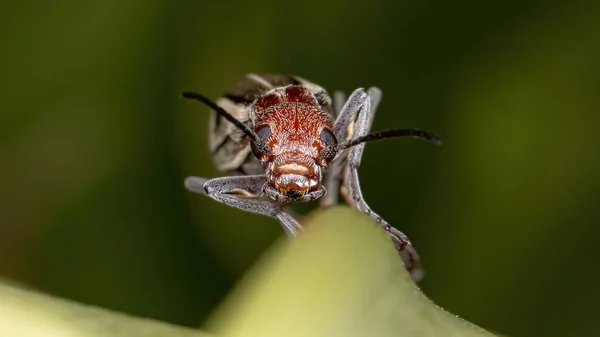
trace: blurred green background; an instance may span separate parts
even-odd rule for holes
[[[206,150],[207,107],[177,98],[182,90],[197,90],[215,99],[245,72],[298,74],[329,89],[350,91],[361,86],[379,86],[385,94],[373,128],[418,127],[438,132],[445,143],[441,148],[413,140],[384,141],[368,145],[360,172],[364,192],[371,206],[410,237],[421,255],[427,273],[421,287],[437,304],[485,328],[514,336],[587,336],[600,334],[599,286],[600,181],[600,2],[578,0],[569,2],[533,1],[314,1],[100,1],[6,2],[0,14],[0,72],[0,275],[32,285],[50,293],[83,302],[186,325],[198,326],[257,257],[282,233],[276,221],[237,211],[183,189],[183,180],[187,175],[218,176]]]

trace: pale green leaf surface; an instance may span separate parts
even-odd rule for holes
[[[339,207],[317,213],[305,222],[307,230],[296,240],[281,242],[250,274],[217,312],[209,325],[219,336],[290,336],[494,336],[484,330],[443,310],[430,301],[411,280],[385,233],[368,217],[347,208]],[[45,337],[121,336],[136,337],[162,336],[207,337],[205,333],[152,320],[133,317],[52,297],[5,283],[0,283],[0,336]]]
[[[148,319],[134,317],[53,297],[0,282],[0,337],[10,337],[122,337],[208,337],[207,334],[191,329],[172,325]]]
[[[440,308],[427,298],[411,280],[385,233],[368,217],[350,209],[340,207],[317,213],[305,222],[306,231],[294,241],[282,243],[247,277],[214,316],[208,328],[219,335],[231,337],[242,336],[280,337],[309,336],[493,336],[490,333]]]

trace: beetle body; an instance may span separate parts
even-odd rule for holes
[[[297,76],[248,74],[234,85],[224,96],[214,102],[202,95],[191,92],[183,93],[184,97],[197,100],[209,106],[212,110],[209,125],[209,147],[214,163],[219,170],[227,172],[229,176],[210,179],[199,177],[188,177],[185,182],[187,188],[195,192],[204,194],[219,202],[241,210],[277,218],[289,235],[296,236],[303,228],[285,206],[292,201],[306,202],[322,197],[330,190],[326,198],[321,198],[321,205],[328,206],[337,203],[340,192],[348,204],[369,216],[388,233],[409,272],[416,282],[422,277],[418,254],[404,234],[393,227],[368,206],[362,195],[358,177],[358,171],[365,142],[380,139],[407,136],[421,138],[439,144],[437,136],[426,131],[413,129],[398,129],[369,134],[373,118],[381,97],[381,91],[374,87],[367,90],[358,88],[346,99],[342,93],[336,93],[334,103],[323,88]],[[324,180],[323,173],[324,169],[329,169]]]
[[[303,202],[315,199],[326,193],[325,187],[321,185],[322,171],[333,157],[327,151],[328,147],[337,143],[333,131],[333,114],[330,97],[323,88],[301,78],[293,76],[248,74],[238,82],[222,97],[215,102],[236,118],[254,130],[265,142],[272,151],[268,154],[260,153],[253,147],[248,136],[233,124],[227,121],[220,115],[212,110],[209,125],[209,147],[215,164],[218,169],[233,174],[267,174],[267,183],[263,191],[275,200],[286,203],[292,200]]]

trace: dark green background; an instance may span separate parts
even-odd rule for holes
[[[207,108],[177,98],[180,91],[192,89],[215,98],[246,72],[277,72],[301,75],[330,89],[350,91],[359,86],[379,86],[385,94],[373,128],[420,127],[439,132],[445,144],[440,148],[412,140],[384,141],[368,145],[360,173],[365,195],[373,208],[411,237],[421,256],[427,273],[421,287],[439,305],[486,328],[515,336],[588,336],[600,334],[599,309],[600,171],[600,3],[591,1],[552,2],[548,1],[312,1],[81,1],[12,1],[3,4],[0,17],[0,274],[78,301],[188,325],[199,325],[240,276],[281,233],[276,221],[237,211],[184,190],[182,182],[187,175],[217,176],[206,149]]]

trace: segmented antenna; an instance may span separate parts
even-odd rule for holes
[[[270,149],[258,136],[253,130],[243,123],[234,117],[228,112],[224,109],[208,98],[200,94],[193,92],[183,92],[182,95],[183,98],[196,100],[202,102],[213,110],[221,116],[233,124],[247,135],[254,142],[256,146],[261,152],[265,153],[269,153]]]
[[[411,137],[424,139],[429,141],[437,145],[441,145],[441,141],[438,136],[433,133],[424,130],[412,129],[397,129],[393,130],[389,130],[370,134],[360,137],[346,141],[342,143],[337,146],[337,150],[344,150],[363,143],[381,139],[403,137]]]

